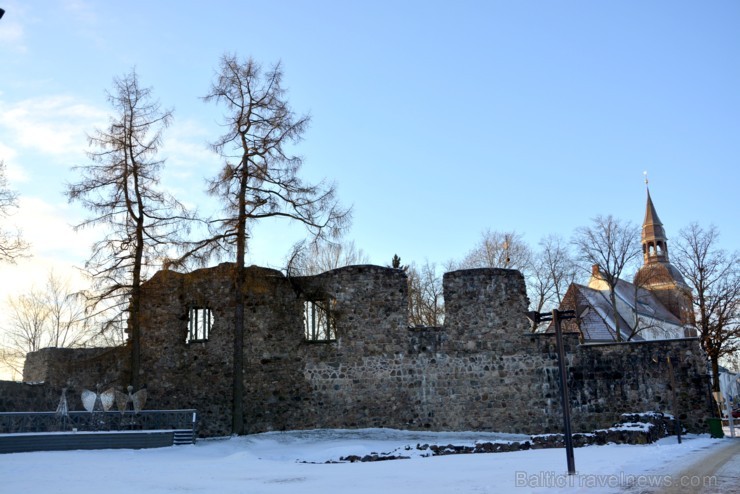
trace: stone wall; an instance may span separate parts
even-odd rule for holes
[[[583,345],[576,349],[572,366],[569,371],[569,382],[574,419],[580,423],[583,430],[593,429],[613,419],[616,406],[622,411],[631,410],[636,412],[657,411],[677,415],[684,425],[694,431],[705,430],[704,420],[710,415],[709,381],[706,369],[706,360],[697,338],[671,340]],[[676,404],[674,408],[672,379],[676,386]],[[673,380],[667,358],[670,357],[673,374]]]
[[[129,350],[125,347],[113,347],[111,348],[47,348],[27,354],[23,374],[23,382],[0,381],[0,412],[13,411],[53,411],[57,408],[63,388],[67,388],[68,405],[70,410],[84,410],[80,397],[83,389],[95,390],[99,387],[103,390],[113,387],[123,391],[129,382]]]
[[[231,391],[232,383],[234,299],[233,294],[233,268],[223,263],[215,268],[198,270],[185,274],[162,270],[142,287],[141,328],[141,369],[140,382],[148,387],[148,407],[167,409],[196,408],[201,416],[201,432],[207,435],[229,434],[231,421]],[[210,308],[213,312],[214,322],[208,342],[187,343],[188,309],[193,306]],[[253,274],[249,278],[252,292],[257,293],[270,286],[269,279],[273,274],[264,269],[256,283]],[[251,336],[254,328],[247,326],[245,333]],[[250,314],[253,308],[248,307],[245,311]]]
[[[407,323],[407,281],[404,271],[376,266],[348,266],[312,277],[288,278],[277,271],[255,267],[247,268],[244,347],[245,431],[346,427],[385,427],[440,430],[486,430],[523,433],[560,432],[562,420],[554,335],[531,334],[524,314],[528,304],[523,276],[514,270],[486,269],[457,271],[444,275],[446,318],[443,328],[408,328]],[[142,300],[142,381],[149,388],[148,408],[196,408],[200,413],[200,435],[229,435],[231,421],[234,301],[232,264],[221,265],[188,273],[160,272],[144,285]],[[565,334],[574,432],[610,427],[622,413],[672,410],[672,392],[665,356],[671,354],[682,420],[691,430],[700,430],[709,411],[706,400],[707,382],[704,360],[697,340],[579,346],[576,335]],[[337,331],[336,341],[310,342],[304,336],[303,311],[306,300],[330,300]],[[188,312],[191,307],[211,308],[215,320],[207,341],[187,343]]]
[[[58,395],[56,391],[46,384],[32,384],[19,382],[5,381],[0,381],[0,412],[21,411],[55,411],[61,395],[61,390]]]
[[[112,347],[108,348],[46,348],[27,354],[23,372],[23,381],[29,383],[45,383],[55,388],[87,388],[93,390],[98,386],[105,388],[112,386],[121,386],[125,387],[128,383],[129,365],[128,358],[129,352],[126,347]]]

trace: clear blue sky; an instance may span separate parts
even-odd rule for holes
[[[218,134],[219,108],[202,102],[221,54],[229,52],[270,64],[282,60],[289,100],[296,113],[310,112],[313,121],[297,151],[305,157],[304,177],[336,181],[341,201],[354,207],[354,224],[348,235],[376,264],[388,264],[396,252],[405,263],[459,259],[474,246],[484,229],[520,231],[533,246],[546,233],[570,234],[597,214],[608,214],[640,224],[645,208],[644,169],[649,172],[652,197],[670,238],[691,221],[719,226],[725,248],[735,250],[739,244],[737,191],[740,181],[740,6],[738,1],[388,1],[356,2],[338,1],[0,1],[7,14],[0,21],[0,157],[9,166],[11,182],[24,198],[17,216],[34,245],[35,263],[82,263],[94,234],[74,235],[66,225],[80,221],[81,211],[67,205],[62,184],[77,179],[69,167],[86,163],[85,135],[104,122],[109,109],[104,96],[112,81],[135,66],[142,84],[151,87],[164,106],[175,109],[175,124],[166,132],[162,156],[169,160],[164,184],[183,200],[203,206],[204,178],[216,174],[221,162],[205,148]],[[298,233],[281,225],[267,224],[255,230],[251,262],[278,268]]]

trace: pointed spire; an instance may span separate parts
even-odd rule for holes
[[[645,238],[646,234],[651,233],[655,237],[660,237],[665,240],[665,234],[662,223],[659,218],[648,189],[647,194],[647,203],[645,216],[643,224],[643,241]]]
[[[681,274],[669,261],[667,239],[663,225],[658,216],[649,191],[647,179],[647,173],[645,173],[645,179],[647,198],[645,217],[642,229],[642,246],[644,258],[644,265],[639,269],[634,278],[635,286],[650,290],[661,304],[684,324],[690,323],[693,319],[693,314],[691,290],[686,284]]]
[[[668,262],[667,239],[663,225],[659,218],[652,200],[650,194],[646,176],[647,203],[645,216],[642,228],[642,237],[641,241],[643,246],[644,262],[646,264],[654,262]]]

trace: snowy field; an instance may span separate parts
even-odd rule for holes
[[[712,439],[707,435],[688,435],[680,446],[674,437],[665,438],[654,444],[638,446],[622,445],[593,446],[575,449],[576,476],[567,476],[565,449],[423,457],[416,444],[471,445],[478,441],[527,439],[523,436],[476,433],[419,433],[382,429],[359,430],[329,430],[270,433],[216,440],[201,440],[196,445],[143,450],[113,450],[23,453],[0,455],[0,492],[11,494],[118,494],[191,493],[252,494],[415,493],[499,493],[644,492],[646,487],[678,482],[676,473],[727,443],[728,439]],[[389,453],[412,458],[379,462],[327,463],[351,455],[362,456],[374,453]]]

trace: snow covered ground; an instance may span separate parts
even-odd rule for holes
[[[418,444],[471,445],[476,441],[517,440],[527,437],[485,433],[423,433],[382,429],[277,432],[215,440],[201,440],[196,445],[143,450],[112,450],[23,453],[0,455],[0,492],[9,494],[86,493],[112,494],[197,493],[240,494],[328,494],[348,492],[352,494],[433,493],[500,493],[643,492],[645,487],[700,480],[680,479],[675,475],[689,465],[736,439],[712,439],[707,435],[687,435],[679,446],[675,437],[665,438],[654,444],[637,446],[623,445],[593,446],[575,449],[576,476],[567,476],[565,449],[534,450],[506,453],[474,454],[428,457],[414,447]],[[363,456],[372,453],[389,453],[412,457],[401,460],[358,463],[324,463],[352,455]]]

